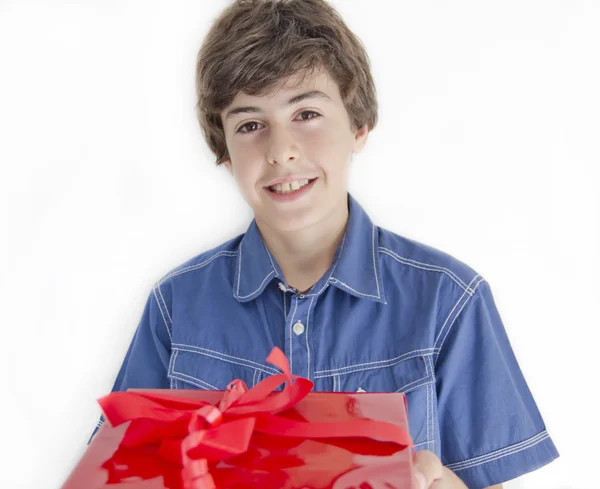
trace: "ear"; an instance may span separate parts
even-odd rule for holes
[[[369,132],[369,128],[368,124],[364,124],[363,126],[355,130],[354,134],[353,153],[356,154],[360,153],[366,144]]]

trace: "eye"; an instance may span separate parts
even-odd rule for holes
[[[259,125],[261,124],[255,121],[250,121],[252,122],[245,123],[244,125],[240,126],[236,132],[244,134],[254,132],[254,130],[243,130],[243,129],[253,125]]]
[[[248,134],[254,132],[259,129],[255,126],[259,126],[262,124],[256,121],[252,121],[244,124],[238,128],[237,133]],[[297,116],[301,117],[301,122],[307,122],[310,120],[315,119],[322,116],[320,114],[311,110],[307,110],[302,112]],[[304,116],[311,116],[305,118]],[[254,129],[250,128],[254,127]]]
[[[302,116],[306,114],[313,115],[313,117],[307,118],[303,118],[302,121],[306,121],[320,117],[322,116],[316,112],[311,110],[307,110],[300,113],[299,116]]]

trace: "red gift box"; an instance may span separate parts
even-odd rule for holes
[[[237,489],[272,488],[301,489],[413,489],[412,444],[408,430],[406,399],[402,393],[313,393],[311,381],[290,374],[286,358],[276,347],[267,360],[285,372],[267,378],[249,391],[241,380],[232,382],[226,391],[136,389],[112,394],[99,400],[107,420],[97,433],[62,489],[126,488],[131,489]],[[283,391],[274,390],[285,381]]]

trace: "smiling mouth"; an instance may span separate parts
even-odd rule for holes
[[[316,180],[316,178],[310,179],[299,180],[288,182],[267,187],[269,191],[273,193],[280,194],[288,194],[299,190],[305,186],[310,184]]]

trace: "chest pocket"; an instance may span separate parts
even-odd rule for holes
[[[266,376],[279,372],[273,368],[250,360],[195,347],[181,348],[173,348],[168,371],[171,388],[182,389],[226,390],[228,383],[236,379],[244,380],[249,389]]]
[[[408,406],[408,416],[411,436],[417,449],[433,449],[436,436],[436,429],[437,405],[435,387],[435,380],[430,356],[416,355],[396,362],[383,362],[351,366],[329,371],[315,372],[315,381],[320,390],[327,390],[335,392],[402,392],[406,395]]]

